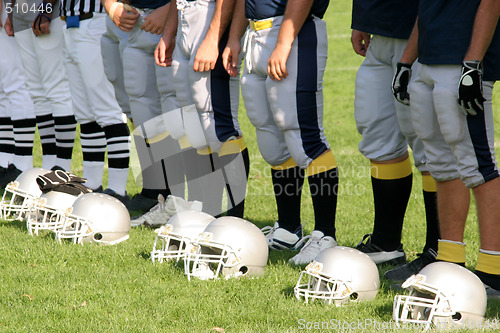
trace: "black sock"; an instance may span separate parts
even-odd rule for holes
[[[230,192],[228,203],[228,209],[226,215],[229,216],[233,216],[243,218],[247,183],[249,174],[249,167],[250,165],[248,149],[246,148],[237,154],[232,154],[221,156],[219,157],[222,165],[225,169],[227,179],[230,180],[226,184],[226,191]],[[241,154],[243,162],[243,165],[239,165],[233,161]],[[227,168],[225,167],[232,162],[234,164],[232,168]],[[230,172],[234,172],[234,174],[227,174]]]
[[[291,232],[296,231],[301,224],[300,210],[302,189],[304,181],[304,171],[297,166],[288,169],[280,170],[271,169],[271,172],[278,213],[279,226]]]
[[[498,291],[500,291],[500,275],[495,274],[491,274],[476,270],[475,273],[480,279],[483,283],[492,288]]]
[[[372,177],[372,184],[374,199],[375,213],[375,217],[373,233],[371,241],[385,251],[393,251],[397,249],[401,242],[401,236],[404,218],[409,198],[411,193],[412,183],[412,174],[405,177],[397,179],[380,179]]]
[[[424,202],[425,206],[426,218],[426,242],[425,246],[423,250],[424,252],[430,249],[432,249],[437,252],[438,246],[438,239],[440,238],[439,227],[439,222],[438,218],[437,207],[436,192],[423,191]]]
[[[314,175],[308,176],[309,185],[314,208],[315,220],[315,229],[323,232],[325,236],[330,236],[335,238],[335,222],[338,188],[339,179],[338,172],[338,168],[334,168]]]

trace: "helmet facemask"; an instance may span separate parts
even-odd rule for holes
[[[83,244],[83,239],[93,235],[93,232],[90,226],[88,219],[77,216],[71,214],[67,214],[64,219],[62,228],[56,232],[56,239],[60,242],[64,239],[69,239],[76,244]]]
[[[191,251],[192,245],[192,240],[185,236],[172,232],[173,226],[170,224],[166,224],[168,225],[163,226],[157,230],[158,235],[156,237],[153,249],[151,253],[151,258],[153,262],[157,261],[161,263],[167,260],[175,260],[176,264],[180,260],[185,258],[187,252]]]
[[[353,292],[350,281],[346,281],[329,278],[321,274],[323,264],[314,261],[307,265],[305,271],[302,271],[298,281],[294,289],[295,297],[300,300],[302,296],[306,303],[312,302],[316,299],[330,304],[341,305],[357,298],[357,294]]]
[[[7,185],[3,194],[1,203],[0,204],[0,210],[1,218],[9,221],[16,220],[23,220],[26,216],[35,201],[38,197],[32,194],[28,193],[24,191],[19,188],[19,182],[13,181]]]
[[[63,219],[67,211],[63,211],[49,206],[48,207],[46,198],[39,198],[35,202],[27,215],[26,223],[29,234],[34,234],[38,235],[40,230],[47,230],[55,232],[63,227]]]
[[[418,274],[407,279],[402,285],[403,288],[409,288],[409,295],[399,295],[395,296],[393,311],[394,320],[398,323],[419,323],[426,329],[433,327],[442,329],[457,326],[461,326],[460,320],[462,319],[462,315],[454,309],[452,303],[446,295],[438,289],[426,283],[426,277],[422,275]]]
[[[64,220],[62,228],[56,232],[56,239],[60,242],[64,239],[69,239],[76,244],[82,244],[86,242],[92,242],[113,245],[128,239],[129,235],[127,234],[117,239],[108,237],[108,233],[99,231],[94,229],[92,220],[71,214],[67,214]]]
[[[191,249],[186,255],[184,262],[185,272],[189,280],[194,277],[204,280],[217,278],[221,272],[227,279],[233,277],[239,277],[244,275],[248,272],[248,268],[242,265],[240,258],[230,245],[219,243],[212,241],[213,234],[208,232],[204,232],[194,241]]]

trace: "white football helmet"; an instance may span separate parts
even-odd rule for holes
[[[46,230],[55,231],[63,227],[63,218],[68,209],[71,207],[78,197],[70,194],[57,191],[50,191],[41,195],[40,198],[36,199],[26,218],[27,227],[29,234],[38,234],[39,230]]]
[[[261,230],[252,223],[240,218],[227,216],[218,218],[209,223],[202,234],[201,234],[192,242],[193,246],[190,252],[187,253],[184,259],[185,272],[189,280],[193,277],[204,279],[212,279],[216,278],[221,274],[227,278],[243,276],[258,276],[263,275],[268,258],[268,251],[267,240]]]
[[[97,193],[87,193],[82,195],[75,201],[70,209],[63,219],[63,223],[62,228],[56,231],[56,238],[60,241],[63,239],[70,239],[75,243],[79,243],[92,242],[108,244],[115,244],[128,239],[130,227],[130,218],[128,210],[120,201],[113,197],[105,194]]]
[[[435,262],[424,267],[417,275],[413,275],[404,282],[402,287],[409,290],[409,295],[399,295],[395,296],[393,308],[393,317],[396,323],[420,323],[426,328],[433,327],[440,329],[450,329],[464,327],[480,327],[485,313],[487,298],[484,286],[480,279],[466,268],[456,264],[444,262]]]
[[[326,249],[318,254],[315,259],[311,263],[307,265],[305,271],[302,271],[294,290],[296,298],[300,300],[304,298],[305,302],[313,301],[317,299],[331,304],[340,305],[355,301],[362,301],[374,299],[378,292],[380,282],[378,270],[375,264],[368,255],[356,249],[340,246]]]
[[[205,230],[208,224],[216,218],[204,212],[189,210],[185,210],[177,213],[168,220],[167,224],[156,230],[157,234],[151,256],[153,262],[157,261],[162,262],[165,260],[175,259],[176,262],[183,258],[190,249],[192,240]]]
[[[23,220],[27,214],[35,200],[40,197],[42,193],[36,180],[38,176],[50,172],[50,170],[39,168],[32,168],[23,172],[13,181],[8,184],[5,189],[3,195],[2,200],[0,203],[0,218],[7,220],[17,220],[15,219]]]

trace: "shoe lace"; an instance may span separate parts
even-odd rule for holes
[[[320,249],[320,242],[321,238],[317,237],[313,237],[312,235],[307,235],[302,238],[294,247],[295,249],[300,248],[300,247],[304,242],[305,244],[302,248],[299,254],[306,256],[307,256],[318,253]]]
[[[143,221],[144,219],[145,224],[153,225],[158,224],[164,224],[168,222],[164,219],[166,218],[164,210],[165,206],[165,201],[163,197],[164,196],[159,195],[158,202],[155,206],[154,206],[146,213],[142,216]]]
[[[265,236],[272,235],[278,227],[276,226],[266,226],[262,228],[261,229],[261,230],[264,234]]]
[[[370,241],[370,239],[372,235],[371,233],[367,233],[369,234],[365,234],[362,239],[354,248],[359,250],[366,246]],[[366,243],[365,241],[366,239]]]
[[[149,210],[148,212],[143,215],[145,216],[149,216],[154,214],[161,210],[163,210],[165,206],[165,200],[161,200],[159,196],[159,198],[158,203]],[[164,198],[162,197],[161,197],[162,199]]]

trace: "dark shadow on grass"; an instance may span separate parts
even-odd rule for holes
[[[378,306],[374,306],[374,312],[375,316],[373,317],[386,318],[389,316],[388,320],[392,319],[393,308],[393,304],[392,302],[388,303],[390,302]]]
[[[151,252],[142,251],[137,255],[144,259],[150,261],[151,261]]]
[[[500,298],[489,298],[487,302],[487,307],[485,317],[487,319],[496,319],[498,320],[500,316]]]
[[[18,220],[10,221],[7,221],[4,220],[0,222],[0,225],[11,228],[14,228],[27,231],[26,222]]]
[[[287,297],[294,298],[295,300],[294,287],[295,286],[291,286],[287,287],[283,289],[282,288],[282,293]]]

